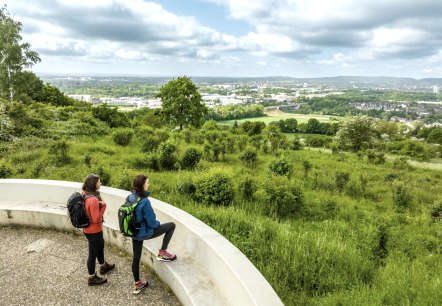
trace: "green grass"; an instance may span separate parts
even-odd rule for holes
[[[269,113],[268,116],[252,118],[248,118],[235,120],[230,120],[218,121],[218,123],[224,125],[233,126],[235,121],[240,124],[246,121],[261,121],[267,124],[274,121],[285,120],[291,118],[297,119],[298,124],[303,123],[307,123],[310,118],[314,118],[322,122],[329,122],[331,117],[332,116],[312,115],[295,114],[289,113],[278,112],[276,113]]]
[[[442,298],[442,276],[441,243],[442,223],[431,219],[431,206],[442,202],[442,171],[421,168],[407,169],[395,169],[391,160],[381,165],[371,165],[351,153],[334,154],[319,150],[283,151],[278,152],[293,165],[293,173],[289,181],[303,190],[303,206],[291,217],[274,218],[266,212],[273,199],[266,199],[265,187],[275,182],[268,172],[268,166],[275,156],[258,151],[258,164],[252,169],[245,169],[238,157],[239,153],[227,154],[217,162],[203,160],[195,171],[153,171],[142,166],[138,162],[146,159],[147,154],[141,152],[141,140],[134,138],[127,147],[116,146],[110,135],[99,138],[84,137],[70,141],[70,163],[58,166],[47,152],[47,145],[4,153],[3,161],[14,165],[13,177],[64,180],[81,182],[88,173],[101,169],[111,177],[107,185],[122,188],[136,173],[143,172],[148,174],[151,184],[151,196],[183,209],[212,227],[223,235],[243,252],[267,279],[286,305],[436,305]],[[224,207],[210,206],[202,204],[189,195],[178,192],[176,183],[190,177],[195,179],[216,169],[224,169],[231,177],[235,195],[233,203]],[[397,212],[393,200],[393,189],[396,182],[404,183],[413,200],[403,212]],[[245,199],[237,192],[244,173],[248,173],[256,183],[257,189],[252,198]],[[349,173],[349,181],[342,190],[338,190],[335,177],[337,172]],[[188,146],[177,138],[176,143],[181,155]],[[305,176],[303,165],[305,160],[313,166]],[[397,175],[395,181],[391,183],[384,178],[391,174]],[[85,164],[85,156],[90,156],[90,165]],[[192,142],[192,146],[202,148],[199,144]]]

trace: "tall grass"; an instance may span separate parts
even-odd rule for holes
[[[132,176],[140,171],[148,174],[151,184],[151,196],[172,204],[192,214],[222,234],[241,250],[261,272],[287,305],[438,305],[442,299],[442,223],[431,215],[434,205],[442,203],[442,175],[440,171],[421,169],[398,169],[389,161],[380,165],[368,164],[363,158],[347,153],[339,155],[315,150],[285,151],[280,153],[293,166],[289,181],[302,192],[302,205],[289,217],[273,216],[268,213],[272,198],[268,197],[266,186],[275,182],[269,172],[269,166],[275,157],[259,151],[257,163],[251,168],[244,168],[239,158],[240,153],[228,153],[217,162],[202,160],[195,170],[152,170],[151,158],[153,153],[143,153],[139,136],[124,147],[114,145],[111,135],[100,138],[85,137],[70,141],[69,162],[64,165],[57,165],[49,154],[45,143],[34,143],[25,151],[12,147],[2,152],[1,163],[13,166],[12,177],[82,181],[89,172],[97,172],[113,187],[129,189]],[[189,183],[222,167],[232,180],[233,202],[227,206],[204,205],[196,201]],[[410,202],[399,211],[395,205],[394,193],[396,184],[401,184],[412,197]],[[253,192],[244,197],[241,183],[247,177],[253,180]],[[177,147],[178,159],[188,146],[178,137],[171,139]],[[337,184],[337,172],[348,173],[348,181],[343,185]],[[309,173],[305,174],[304,161],[308,161],[311,166]],[[193,143],[189,145],[202,150],[202,144]]]

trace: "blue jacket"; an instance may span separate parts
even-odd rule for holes
[[[139,232],[132,238],[138,240],[146,240],[153,236],[154,230],[160,226],[160,221],[156,220],[156,216],[151,205],[151,203],[148,197],[150,193],[146,192],[145,196],[137,205],[135,209],[136,221],[141,224]],[[133,203],[137,200],[139,196],[133,191],[129,196],[129,202]]]

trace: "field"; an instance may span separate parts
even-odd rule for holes
[[[310,118],[314,118],[322,122],[328,122],[332,120],[339,120],[338,117],[318,115],[313,115],[311,114],[307,115],[301,114],[285,113],[276,109],[272,109],[265,112],[267,116],[261,117],[232,120],[219,121],[218,123],[224,125],[233,126],[235,120],[239,124],[246,121],[261,121],[267,124],[274,121],[284,120],[288,119],[293,118],[297,120],[298,124],[303,123],[307,123]]]

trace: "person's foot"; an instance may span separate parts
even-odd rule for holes
[[[111,264],[107,262],[105,262],[102,266],[101,264],[99,268],[99,272],[101,275],[105,274],[111,270],[115,267],[115,264]]]
[[[159,250],[159,253],[157,257],[157,260],[164,261],[172,261],[176,259],[178,257],[174,254],[172,254],[168,252],[165,250]]]
[[[88,281],[88,285],[91,286],[97,285],[101,285],[107,282],[107,279],[99,276],[95,273],[94,275],[90,276],[89,275]]]
[[[148,283],[147,281],[143,281],[141,280],[135,283],[133,292],[134,294],[138,294],[142,292],[148,285]]]

